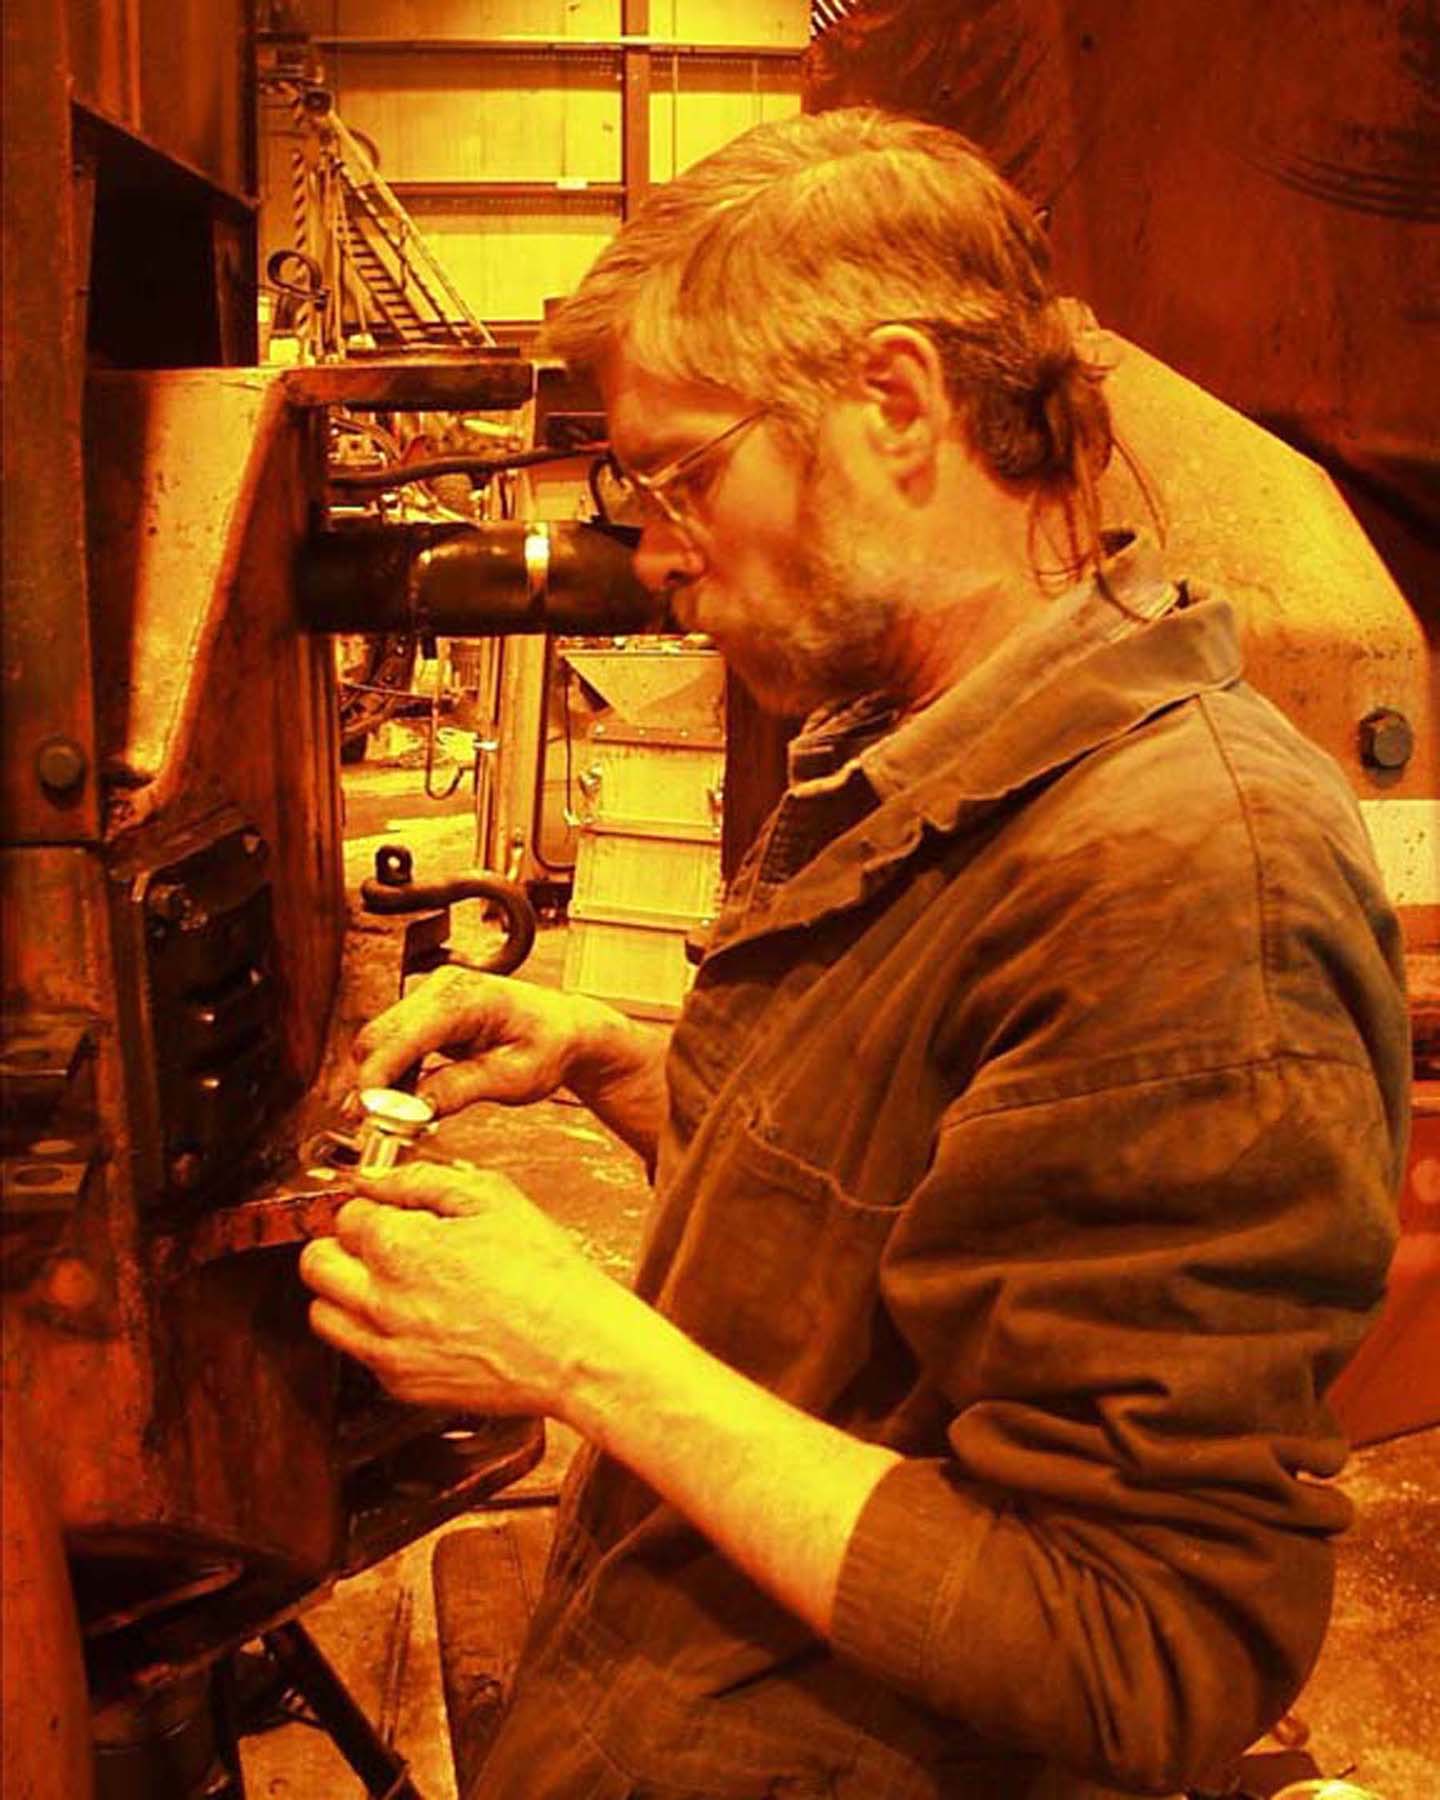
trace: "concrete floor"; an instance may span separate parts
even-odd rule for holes
[[[1341,1482],[1360,1509],[1357,1526],[1342,1543],[1334,1620],[1325,1650],[1284,1738],[1261,1743],[1246,1786],[1260,1796],[1307,1776],[1347,1777],[1386,1800],[1440,1800],[1440,1431],[1429,1431],[1365,1449],[1354,1456]],[[423,1800],[454,1800],[455,1790],[441,1688],[430,1565],[438,1532],[343,1585],[305,1620],[364,1708],[407,1759]],[[649,1193],[638,1160],[579,1108],[554,1100],[520,1112],[480,1105],[446,1126],[440,1145],[457,1156],[504,1170],[578,1235],[589,1253],[621,1280],[633,1265]],[[347,772],[347,874],[352,884],[372,869],[374,847],[392,837],[412,845],[421,877],[468,865],[474,837],[465,793],[441,805],[424,800],[417,771],[364,765]],[[244,1742],[247,1792],[280,1800],[364,1800],[364,1792],[326,1737],[296,1723]],[[522,1501],[552,1492],[574,1449],[570,1435],[552,1425],[545,1462],[502,1498]],[[559,986],[564,927],[543,930],[524,977]],[[496,1524],[506,1517],[503,1508],[453,1522],[445,1531]],[[456,941],[472,944],[476,925],[456,911]]]

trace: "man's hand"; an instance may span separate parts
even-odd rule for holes
[[[338,1214],[338,1240],[313,1240],[301,1255],[301,1275],[314,1291],[311,1325],[329,1343],[365,1362],[392,1393],[404,1400],[454,1411],[541,1414],[561,1419],[629,1467],[693,1520],[730,1558],[823,1636],[829,1632],[837,1577],[856,1520],[874,1487],[900,1458],[799,1412],[710,1356],[645,1303],[588,1262],[572,1239],[502,1175],[414,1163],[359,1184],[385,1204],[354,1200]]]
[[[516,980],[453,968],[439,971],[366,1026],[355,1039],[356,1087],[387,1087],[430,1052],[441,1051],[453,1059],[449,1065],[423,1075],[419,1089],[443,1115],[481,1099],[519,1105],[542,1099],[566,1085],[625,1141],[653,1163],[663,1105],[663,1038],[593,998],[556,992]]]
[[[301,1256],[300,1273],[317,1297],[311,1305],[311,1323],[318,1336],[368,1365],[391,1393],[408,1402],[456,1411],[563,1416],[581,1347],[612,1335],[630,1295],[585,1258],[574,1241],[503,1175],[416,1162],[356,1185],[377,1199],[355,1199],[338,1212],[336,1238],[312,1240]]]

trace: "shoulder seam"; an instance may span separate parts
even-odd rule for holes
[[[1263,863],[1254,813],[1233,760],[1220,734],[1204,694],[1196,695],[1198,707],[1222,765],[1228,775],[1245,828],[1252,856],[1260,943],[1260,971],[1267,1018],[1273,1035],[1276,1029],[1276,1005],[1271,983],[1272,922],[1264,876]]]

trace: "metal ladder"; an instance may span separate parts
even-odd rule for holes
[[[332,109],[326,120],[332,139],[335,171],[343,191],[351,272],[364,289],[372,310],[371,330],[378,343],[386,342],[403,349],[443,346],[466,348],[494,345],[493,336],[471,310],[420,235],[409,213],[377,171],[365,148]]]

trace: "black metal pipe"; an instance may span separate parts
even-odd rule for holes
[[[424,1800],[409,1775],[406,1760],[384,1742],[309,1634],[297,1621],[287,1622],[264,1634],[264,1642],[278,1667],[308,1702],[373,1800]]]
[[[551,633],[575,635],[637,634],[679,629],[669,617],[667,601],[644,588],[635,576],[632,557],[636,533],[599,523],[507,521],[480,525],[363,526],[326,532],[309,540],[300,550],[296,582],[301,620],[307,629],[323,632],[405,632],[453,637]]]

